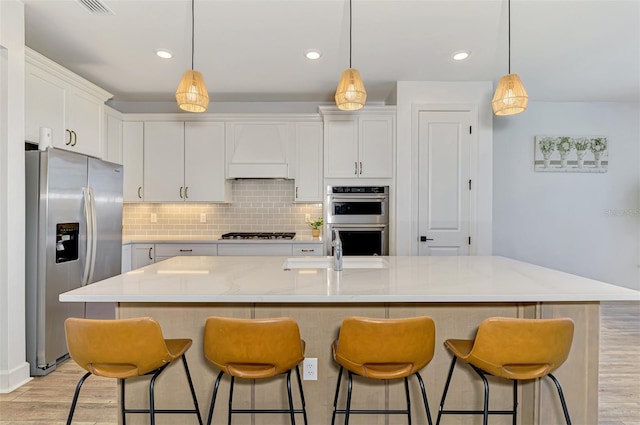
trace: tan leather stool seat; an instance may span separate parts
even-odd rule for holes
[[[419,373],[433,358],[435,341],[435,325],[431,317],[420,317],[397,319],[384,319],[360,317],[348,317],[342,323],[338,338],[332,345],[334,359],[340,366],[334,401],[332,424],[335,423],[336,413],[345,414],[345,423],[348,423],[350,414],[408,414],[410,422],[410,402],[407,377],[415,374],[420,385],[428,421],[432,423],[423,381]],[[404,379],[407,399],[407,410],[354,410],[350,409],[352,381],[352,374],[379,380]],[[346,409],[337,409],[338,397],[343,369],[347,369],[349,382]]]
[[[442,414],[482,413],[486,424],[488,414],[512,414],[515,423],[517,412],[517,381],[534,379],[549,376],[557,387],[566,421],[570,425],[570,419],[560,384],[552,373],[565,362],[568,357],[573,339],[574,323],[570,318],[545,319],[528,319],[493,317],[484,320],[480,325],[474,340],[448,339],[443,345],[454,355],[441,401],[437,422],[439,423]],[[483,411],[444,411],[444,402],[457,358],[471,366],[485,383],[485,405]],[[484,374],[514,380],[514,402],[512,411],[488,411],[488,384]]]
[[[231,423],[231,414],[236,413],[289,413],[293,425],[295,421],[295,413],[302,413],[306,424],[307,420],[303,389],[298,366],[304,359],[305,342],[301,339],[298,324],[290,318],[241,319],[218,317],[209,317],[205,323],[204,338],[204,353],[206,358],[220,370],[215,382],[207,423],[211,423],[220,380],[225,373],[231,376],[231,380],[228,423]],[[262,379],[285,374],[289,399],[289,409],[231,409],[231,403],[235,378],[252,379]],[[292,368],[296,370],[298,385],[301,396],[302,409],[294,409],[290,387],[290,376]]]
[[[150,413],[151,424],[155,424],[155,413],[177,413],[175,409],[155,409],[154,400],[153,384],[162,371],[175,360],[182,358],[195,407],[193,410],[180,410],[181,413],[193,413],[197,415],[198,423],[203,425],[187,364],[185,354],[192,344],[191,339],[164,339],[160,326],[154,319],[147,317],[118,320],[98,320],[75,318],[70,318],[65,321],[66,338],[70,356],[78,365],[88,371],[78,383],[67,422],[71,424],[80,389],[86,378],[92,374],[97,376],[121,379],[121,406],[122,422],[126,422],[125,413]],[[153,374],[150,384],[150,406],[149,410],[125,409],[125,379],[149,374]]]

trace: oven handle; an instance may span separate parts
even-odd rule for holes
[[[356,195],[358,196],[350,195],[346,195],[333,194],[329,196],[331,201],[335,201],[333,200],[340,201],[348,201],[355,202],[367,200],[384,200],[388,199],[388,195],[373,195],[375,194],[367,195]]]
[[[354,230],[371,229],[383,229],[388,227],[388,224],[355,224],[335,223],[331,223],[329,228],[335,228],[341,230],[356,229]]]

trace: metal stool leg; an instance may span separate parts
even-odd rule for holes
[[[199,425],[203,425],[203,424],[200,412],[196,395],[193,385],[187,362],[185,355],[183,353],[182,359],[187,378],[190,389],[194,404],[195,410],[198,420]]]
[[[291,386],[291,370],[288,370],[286,376],[286,383],[287,391],[289,406],[290,417],[291,421],[291,425],[295,425],[295,415],[294,411],[292,395]]]
[[[517,425],[517,412],[518,400],[517,402],[518,396],[518,391],[517,386],[518,382],[517,380],[513,380],[513,418],[512,425]]]
[[[234,383],[235,379],[234,376],[231,376],[231,380],[229,396],[229,400],[228,419],[228,425],[231,425],[232,407],[232,399],[233,395]]]
[[[571,425],[571,422],[568,410],[566,403],[561,386],[558,380],[552,374],[548,374],[549,378],[553,381],[558,391],[559,396],[562,404],[563,411],[567,425]]]
[[[207,425],[211,425],[214,408],[220,381],[224,373],[224,372],[220,371],[216,379],[210,405],[208,417],[207,421]]]
[[[122,425],[126,425],[126,419],[125,394],[125,384],[126,380],[124,379],[118,379],[121,383],[121,407]]]
[[[70,409],[67,421],[67,425],[71,425],[73,416],[74,414],[77,403],[77,400],[82,386],[84,382],[91,374],[92,373],[88,372],[78,381],[76,388]]]
[[[483,382],[484,386],[484,392],[483,415],[483,425],[488,425],[489,403],[489,385],[484,373],[479,369],[472,365],[470,365],[473,369],[481,378]]]
[[[345,415],[345,425],[348,425],[349,421],[350,410],[351,404],[352,388],[353,384],[352,380],[352,372],[348,371],[348,391],[346,408]]]
[[[296,374],[301,398],[303,415],[304,420],[304,424],[307,425],[306,403],[305,400],[303,388],[300,374],[298,365],[296,365]]]
[[[422,395],[426,413],[428,424],[428,425],[432,425],[432,420],[428,403],[425,386],[423,380],[421,376],[417,371],[415,374],[418,380],[420,387]]]
[[[163,366],[154,373],[151,379],[149,387],[150,408],[149,412],[150,416],[150,424],[155,425],[155,405],[154,394],[155,380],[167,366]]]
[[[340,367],[337,380],[337,384],[335,393],[333,407],[334,405],[333,411],[331,425],[335,425],[335,420],[337,407],[337,403],[339,394],[339,390],[341,382],[341,378],[343,370],[343,369],[342,365]]]
[[[443,392],[440,404],[437,418],[436,425],[439,425],[444,407],[446,397],[451,380],[454,369],[457,359],[458,358],[454,355],[451,363],[448,375]]]
[[[407,406],[408,424],[409,425],[411,425],[411,412],[409,387],[408,383],[408,379],[406,376],[404,379],[405,393]]]

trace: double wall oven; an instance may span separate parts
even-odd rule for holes
[[[333,255],[332,239],[334,230],[338,230],[343,248],[343,255],[388,255],[389,247],[389,186],[327,186],[327,197],[325,207],[325,234],[327,238],[327,255]]]

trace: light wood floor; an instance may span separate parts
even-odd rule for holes
[[[600,354],[599,425],[640,425],[640,303],[603,303],[601,310],[601,347]],[[24,386],[9,394],[0,394],[0,425],[64,425],[76,383],[84,372],[71,361],[67,361],[49,376],[36,378]],[[118,416],[115,380],[91,376],[86,382],[80,397],[74,418],[74,425],[116,425]]]

